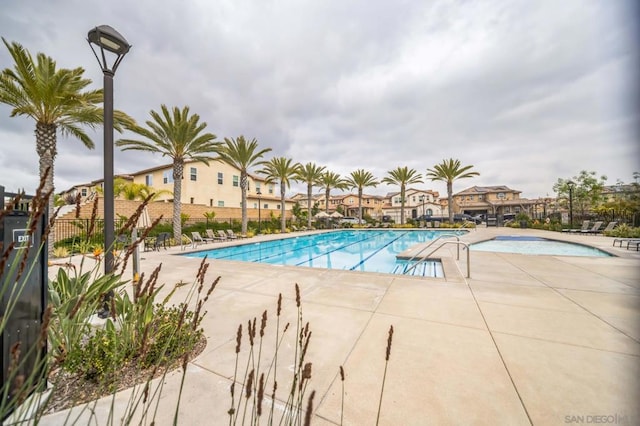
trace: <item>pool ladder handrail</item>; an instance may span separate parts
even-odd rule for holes
[[[457,260],[460,260],[459,256],[460,246],[461,245],[466,248],[467,254],[467,274],[466,278],[470,278],[470,253],[469,246],[467,243],[460,241],[458,235],[452,234],[446,234],[448,235],[443,235],[436,238],[431,243],[424,247],[409,260],[408,262],[412,261],[423,252],[430,247],[437,241],[442,238],[447,237],[456,237],[456,241],[444,241],[425,256],[403,271],[403,274],[406,274],[417,267],[420,264],[429,260],[429,257],[442,247],[447,244],[456,244],[457,248]]]

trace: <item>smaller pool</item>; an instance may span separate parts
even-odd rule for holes
[[[537,237],[523,236],[498,236],[491,240],[476,243],[471,245],[471,250],[522,254],[533,255],[553,255],[576,256],[609,257],[612,255],[599,249],[584,245],[553,240]]]

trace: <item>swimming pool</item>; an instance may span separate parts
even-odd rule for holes
[[[609,257],[613,255],[596,248],[584,245],[547,239],[539,237],[523,236],[499,236],[494,239],[472,244],[471,251],[485,251],[522,254],[535,255],[550,255],[581,256]]]
[[[442,231],[426,230],[341,230],[326,233],[307,235],[220,248],[184,254],[189,257],[206,257],[216,259],[234,260],[282,265],[304,266],[318,268],[353,270],[367,272],[402,273],[407,262],[396,258],[398,254],[417,244],[432,240],[439,236],[452,234],[451,230]],[[420,267],[412,270],[415,275],[444,277],[441,263],[437,261],[423,262]],[[456,231],[457,236],[467,231]]]

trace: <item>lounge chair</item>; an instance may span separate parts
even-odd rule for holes
[[[640,239],[638,238],[615,238],[613,242],[613,246],[620,245],[618,246],[622,248],[623,244],[626,244],[626,248],[629,249],[630,246],[639,244],[640,243]]]
[[[575,233],[579,232],[588,231],[589,229],[590,221],[588,220],[584,220],[580,229],[563,228],[562,231],[563,232],[570,232]]]
[[[246,238],[246,235],[239,234],[235,234],[233,230],[231,229],[227,229],[226,232],[229,238],[232,239],[241,239]]]
[[[616,221],[610,221],[605,228],[599,231],[596,232],[599,234],[604,234],[607,232],[611,231],[616,227],[618,222]]]
[[[217,230],[217,233],[218,237],[221,241],[225,241],[230,239],[227,235],[223,230]]]
[[[583,234],[597,234],[601,229],[604,222],[602,221],[596,221],[593,226],[593,227],[585,231],[586,230],[584,230],[579,231]]]
[[[208,237],[202,237],[200,233],[197,231],[192,231],[191,233],[193,242],[196,243],[206,243],[213,242],[215,241]]]
[[[222,238],[216,235],[212,229],[206,229],[206,233],[208,238],[214,241],[223,241],[227,238]]]

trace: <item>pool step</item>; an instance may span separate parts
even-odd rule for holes
[[[425,261],[420,263],[414,268],[410,267],[416,263],[407,263],[397,264],[392,272],[394,274],[400,274],[405,275],[429,277],[440,278],[444,278],[444,274],[442,265],[440,261]]]

